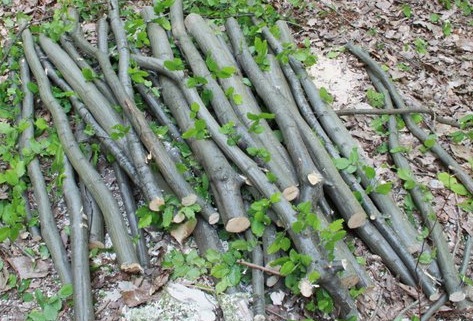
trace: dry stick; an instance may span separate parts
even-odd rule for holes
[[[321,196],[323,183],[322,176],[314,164],[301,135],[299,127],[287,106],[290,103],[282,95],[275,91],[265,77],[252,57],[237,21],[231,17],[226,23],[227,33],[231,41],[237,61],[238,61],[255,87],[256,91],[274,115],[295,168],[301,188],[300,202],[310,201],[315,205]]]
[[[325,131],[333,142],[337,145],[341,153],[344,157],[349,158],[351,152],[359,146],[350,134],[334,111],[321,100],[318,90],[308,75],[306,70],[300,62],[290,56],[289,58],[290,64],[293,70],[290,75],[286,73],[287,69],[282,69],[288,78],[292,77],[299,80],[310,102],[310,103]],[[415,252],[420,250],[421,246],[420,242],[416,239],[417,233],[414,228],[408,221],[406,217],[396,205],[391,196],[372,192],[370,196],[373,200],[381,212],[389,216],[392,222],[392,227],[395,231],[408,247],[410,252]],[[271,33],[267,27],[262,27],[262,31],[266,39],[274,51],[279,54],[283,51],[283,46]],[[367,177],[362,168],[364,166],[358,166],[357,172],[357,176],[361,178],[362,184],[366,188],[376,182]],[[364,164],[367,162],[360,156],[360,163]],[[259,23],[256,19],[254,23]]]
[[[395,107],[402,110],[407,108],[401,95],[393,83],[388,76],[374,60],[370,58],[368,53],[350,43],[349,42],[346,46],[350,51],[366,64],[385,87],[392,99]],[[445,167],[452,171],[458,179],[459,179],[469,192],[473,194],[473,180],[454,159],[448,153],[439,143],[436,142],[430,149],[439,159],[443,163]],[[415,123],[410,115],[402,115],[403,119],[407,127],[412,134],[417,137],[419,141],[424,142],[428,139],[428,134],[425,132]]]
[[[27,85],[30,80],[29,69],[25,59],[20,59],[20,78],[22,83],[23,101],[18,101],[16,108],[21,111],[18,115],[16,123],[24,122],[27,126],[20,135],[19,142],[20,157],[23,159],[25,154],[29,153],[30,140],[34,138],[33,111],[33,94],[28,90]],[[42,238],[39,227],[33,223],[34,219],[31,209],[31,205],[28,199],[28,194],[26,190],[21,194],[25,204],[25,216],[28,223],[28,228],[33,241],[39,242]],[[15,91],[18,87],[17,82],[13,80],[12,86]],[[11,71],[8,77],[15,77],[16,75]],[[8,61],[10,65],[14,62],[11,56]]]
[[[105,235],[104,222],[103,216],[98,205],[86,187],[83,181],[79,177],[79,186],[82,202],[84,215],[87,217],[89,229],[89,248],[105,248],[104,239]],[[88,136],[83,132],[86,124],[85,122],[79,122],[76,127],[75,136],[77,141],[80,143],[88,140]],[[83,147],[83,152],[89,162],[92,157],[91,146],[87,145]]]
[[[357,181],[354,176],[342,171],[341,175],[346,183],[350,185],[352,189],[361,193],[363,201],[362,204],[365,210],[370,214],[370,218],[374,219],[373,224],[380,232],[388,242],[389,244],[383,242],[384,246],[392,247],[412,273],[417,274],[416,269],[416,261],[410,254],[402,244],[402,241],[395,234],[374,205],[364,190]],[[292,75],[292,73],[288,65],[282,65],[287,74],[291,75],[292,83],[292,87],[295,91],[295,96],[301,110],[311,125],[322,138],[325,142],[325,146],[331,157],[338,158],[340,157],[337,150],[333,146],[330,140],[313,115],[308,110],[307,103],[297,80]],[[438,294],[430,279],[422,272],[420,272],[422,281],[426,292],[429,298],[433,300],[437,298]],[[368,245],[374,241],[369,238],[363,237],[363,239]],[[360,235],[372,235],[369,231],[362,231]],[[371,245],[370,248],[375,248],[379,250],[380,246],[375,246]],[[367,228],[370,230],[371,226]],[[382,251],[388,251],[386,249]]]
[[[265,300],[264,277],[263,270],[258,268],[252,268],[252,290],[254,317],[255,320],[261,318],[264,320],[265,314]],[[257,243],[254,235],[250,229],[245,232],[246,241],[250,243],[256,243],[251,253],[252,264],[262,267],[263,263],[263,252],[261,246]]]
[[[341,281],[346,288],[350,288],[356,285],[359,287],[362,287],[369,291],[373,289],[374,285],[372,281],[368,275],[366,271],[357,261],[355,257],[348,247],[346,243],[340,240],[335,246],[334,251],[334,259],[343,262],[345,269],[340,275]],[[329,225],[329,221],[330,213],[326,212],[329,207],[327,203],[327,206],[320,206],[320,209],[323,215],[320,216],[321,225],[322,229],[327,229]],[[318,204],[326,202],[325,200],[321,200]]]
[[[470,262],[471,254],[473,243],[471,236],[467,235],[466,238],[462,262],[459,271],[459,275],[465,275]],[[430,306],[428,310],[424,312],[422,316],[420,321],[428,321],[448,300],[447,294],[443,294],[437,301]]]
[[[147,249],[146,242],[142,229],[139,230],[136,215],[136,205],[135,201],[133,197],[133,192],[130,186],[128,178],[123,171],[118,165],[117,163],[113,163],[113,166],[120,191],[122,198],[130,229],[131,234],[135,239],[136,248],[138,257],[141,265],[145,268],[149,266],[149,258]]]
[[[261,135],[251,135],[246,127],[238,117],[223,90],[212,76],[205,63],[186,31],[184,25],[182,9],[182,1],[175,1],[171,9],[171,19],[173,27],[173,34],[178,41],[179,46],[182,50],[195,75],[203,77],[208,81],[204,88],[212,93],[211,104],[221,124],[232,122],[236,133],[244,143],[238,145],[244,149],[247,147],[256,147],[260,148],[264,146]],[[276,155],[266,164],[260,164],[268,167],[269,170],[274,173],[278,180],[278,185],[283,191],[283,196],[290,200],[295,199],[299,193],[297,186],[297,182],[290,172],[281,165]]]
[[[168,132],[173,140],[180,141],[178,142],[183,142],[180,131],[177,127],[169,117],[164,110],[165,108],[146,86],[142,84],[135,84],[136,88],[150,109],[153,115],[161,125],[168,127]]]
[[[415,178],[411,174],[411,178],[415,183],[415,187],[409,190],[413,200],[423,219],[430,231],[431,236],[435,245],[439,264],[445,284],[446,289],[449,295],[449,299],[454,302],[464,301],[465,295],[460,286],[460,281],[454,264],[454,260],[442,231],[442,228],[437,219],[433,220],[431,216],[436,214],[431,205],[425,201],[425,195]],[[372,72],[368,72],[375,88],[385,96],[385,105],[387,109],[393,108],[390,94],[378,78]],[[397,131],[397,125],[394,117],[390,117],[389,124],[389,144],[390,150],[394,149],[400,146]],[[392,153],[391,155],[398,169],[402,169],[407,170],[410,174],[410,168],[409,161],[400,153]]]
[[[83,210],[84,214],[88,217],[89,225],[89,248],[98,248],[102,249],[105,248],[105,237],[104,220],[103,215],[97,203],[91,194],[87,189],[85,185],[81,179],[80,183],[79,183],[83,205],[84,209]]]
[[[421,272],[420,278],[428,297],[433,300],[439,295],[433,286],[432,281],[421,271],[417,271],[416,262],[412,256],[404,249],[407,247],[402,246],[402,240],[395,234],[374,205],[362,187],[357,181],[354,176],[342,171],[341,174],[346,183],[350,185],[352,189],[358,191],[362,196],[362,204],[365,210],[369,213],[374,225],[381,233],[391,246],[398,254],[412,273],[416,275]],[[325,146],[330,155],[335,158],[339,158],[340,157],[337,150],[332,146],[330,139],[323,130],[311,113],[306,112],[307,107],[304,107],[305,103],[303,95],[299,95],[300,91],[299,89],[296,96],[300,106],[308,120],[309,120],[313,127],[326,143]],[[293,88],[298,89],[296,82]],[[369,244],[370,240],[363,240]],[[283,66],[283,68],[287,68],[289,66]]]
[[[87,160],[86,161],[79,147],[69,126],[69,122],[62,108],[52,95],[50,83],[46,75],[34,50],[33,39],[29,30],[25,30],[23,34],[23,42],[27,59],[38,83],[40,95],[43,102],[51,113],[58,132],[58,135],[66,153],[74,168],[84,181],[87,187],[91,192],[98,203],[103,213],[112,242],[115,246],[121,270],[129,272],[140,272],[141,268],[138,263],[131,240],[127,232],[117,204],[110,191],[100,178],[100,176]],[[45,37],[40,34],[40,38]]]
[[[159,211],[160,206],[164,204],[164,198],[160,189],[151,170],[147,163],[145,152],[141,143],[135,132],[131,126],[129,120],[123,116],[123,122],[125,126],[131,127],[127,137],[128,153],[131,157],[134,163],[143,186],[142,190],[149,202],[148,207],[153,211]],[[128,74],[130,53],[128,47],[126,35],[119,14],[118,0],[109,0],[109,17],[112,30],[114,34],[119,54],[118,69],[118,76],[120,81],[123,85],[130,100],[133,100],[134,94],[131,79]],[[107,50],[104,54],[108,54]]]
[[[67,206],[71,230],[71,263],[73,278],[73,284],[74,320],[80,321],[85,320],[95,320],[94,313],[90,274],[88,243],[88,224],[87,217],[84,213],[80,195],[80,191],[74,178],[74,171],[66,156],[64,156],[64,171],[65,177],[63,181],[63,186],[64,196]]]
[[[87,62],[74,46],[70,38],[65,35],[60,37],[61,48],[67,52],[69,56],[81,70],[81,76],[83,70],[87,69],[94,70]],[[117,105],[116,100],[108,85],[102,80],[95,76],[92,82],[96,87],[94,91],[98,90],[99,93],[104,97],[113,105]],[[74,72],[76,72],[76,67],[73,62],[68,66],[74,67]],[[74,83],[71,83],[71,86],[74,87]],[[91,93],[95,95],[95,91]],[[87,104],[87,100],[83,101]]]
[[[242,197],[240,189],[244,181],[238,173],[233,168],[215,143],[209,139],[202,139],[190,138],[187,140],[196,157],[204,168],[210,179],[214,197],[218,207],[225,229],[229,232],[238,233],[244,231],[251,225],[243,206]],[[185,132],[193,128],[194,122],[190,116],[190,111],[185,98],[180,90],[172,81],[165,77],[161,77],[162,89],[163,98],[180,127]],[[148,24],[148,32],[153,54],[167,59],[172,60],[173,56],[169,41],[165,32],[161,27],[155,24]]]
[[[108,100],[97,88],[93,83],[86,80],[74,61],[60,46],[47,37],[43,36],[39,40],[41,47],[48,57],[56,67],[67,82],[74,91],[81,99],[86,107],[91,112],[95,119],[108,134],[115,133],[114,126],[119,125],[123,125],[119,115],[112,107]],[[117,144],[125,151],[126,142],[124,138],[116,140]],[[65,43],[71,44],[64,40]],[[83,61],[82,57],[79,61]]]
[[[32,184],[37,206],[43,239],[51,254],[52,259],[60,279],[63,284],[72,283],[72,276],[70,266],[66,250],[62,241],[54,216],[48,195],[47,189],[38,158],[34,157],[27,165],[27,169],[28,175]],[[30,140],[34,139],[33,114],[33,95],[28,88],[28,84],[30,81],[30,67],[37,78],[38,84],[41,89],[41,85],[35,72],[35,66],[28,56],[31,55],[35,56],[31,35],[30,34],[28,53],[25,47],[26,62],[23,58],[20,65],[21,71],[22,90],[24,94],[22,105],[22,113],[23,117],[29,124],[28,128],[25,130],[23,140],[25,149],[30,147]],[[29,32],[27,28],[24,32],[28,35]]]
[[[312,151],[311,155],[318,166],[331,184],[325,189],[332,198],[342,216],[345,220],[350,228],[356,228],[363,225],[366,219],[366,214],[347,186],[342,179],[326,151],[318,139],[314,135],[312,131],[298,112],[296,106],[290,107],[291,103],[269,86],[265,81],[247,48],[244,43],[242,34],[238,35],[236,29],[239,28],[236,20],[231,18],[227,20],[227,30],[231,39],[239,60],[259,94],[266,104],[276,115],[277,120],[282,119],[293,119],[297,121],[295,125],[299,130],[304,139],[304,144]],[[295,134],[291,137],[285,137],[287,143],[291,149],[291,153],[295,156],[301,158],[310,156],[296,153],[296,151],[292,151],[291,145],[295,145],[301,151],[301,145],[292,140],[298,138]],[[311,176],[307,174],[305,174],[309,181]],[[286,128],[281,128],[283,135]],[[284,126],[290,126],[290,124],[284,124]],[[303,166],[303,164],[298,164],[298,166]]]
[[[355,115],[398,115],[418,113],[425,113],[430,115],[435,121],[455,127],[460,128],[460,124],[453,120],[442,117],[437,115],[433,110],[424,108],[413,108],[409,109],[395,109],[391,110],[369,109],[353,109],[335,110],[335,112],[338,116]]]
[[[200,105],[198,116],[206,121],[207,127],[213,140],[218,144],[220,148],[235,164],[245,175],[264,197],[269,198],[276,193],[281,193],[279,189],[268,181],[266,176],[261,170],[255,162],[251,159],[236,146],[229,146],[227,143],[227,137],[219,132],[220,127],[207,109],[196,91],[187,87],[187,82],[179,76],[163,67],[163,61],[159,59],[133,55],[133,59],[142,67],[153,70],[166,76],[175,81],[186,96],[189,104],[195,102]],[[334,299],[342,316],[357,315],[356,307],[353,300],[347,291],[342,287],[338,278],[332,271],[326,271],[328,265],[320,254],[317,247],[306,233],[295,233],[291,226],[296,222],[297,212],[293,209],[292,204],[283,198],[277,203],[273,204],[273,208],[276,213],[282,226],[287,230],[297,249],[300,253],[304,253],[314,258],[314,260],[308,268],[308,273],[315,271],[319,272],[321,276],[319,283],[328,290]]]
[[[135,167],[117,144],[116,140],[111,139],[107,133],[95,119],[93,115],[88,110],[85,105],[81,102],[77,96],[73,95],[68,98],[70,99],[75,112],[93,129],[95,136],[106,150],[107,150],[127,173],[136,185],[139,186],[140,182],[137,178],[138,176]],[[40,56],[42,65],[47,72],[49,78],[59,87],[66,92],[72,92],[75,90],[69,86],[69,84],[57,75],[53,66],[47,61],[39,47],[36,47],[37,51]]]
[[[263,233],[262,239],[264,268],[269,269],[273,271],[277,272],[280,271],[270,267],[270,263],[282,256],[281,255],[281,250],[274,253],[270,253],[269,249],[272,244],[276,241],[276,237],[277,233],[276,228],[274,224],[269,224],[271,225],[266,226]],[[273,274],[266,277],[266,286],[270,287],[274,287],[278,283],[280,283],[281,278],[279,274],[271,273]]]
[[[194,37],[204,54],[208,56],[221,68],[231,66],[238,68],[234,63],[234,59],[228,59],[224,49],[222,49],[220,43],[212,31],[200,15],[191,14],[186,17],[185,22],[188,32]],[[228,78],[220,78],[219,83],[225,91],[231,90],[234,95],[239,95],[242,101],[240,105],[232,104],[234,110],[243,124],[249,129],[253,122],[247,117],[248,113],[256,114],[260,114],[261,110],[252,94],[250,90],[243,82],[241,74],[235,74]],[[275,166],[278,165],[281,169],[273,172],[277,175],[284,173],[293,174],[293,181],[296,181],[294,168],[286,151],[276,137],[267,123],[263,118],[259,123],[264,128],[263,132],[257,135],[271,155],[275,162]],[[255,134],[250,132],[254,136]]]
[[[175,194],[179,196],[183,205],[191,205],[195,203],[199,204],[202,209],[200,213],[209,221],[215,222],[215,217],[219,215],[205,200],[195,194],[194,190],[178,171],[175,165],[167,153],[165,148],[162,143],[153,132],[143,114],[137,107],[132,99],[127,95],[123,86],[115,73],[107,56],[89,43],[80,33],[79,29],[75,29],[71,35],[78,46],[89,55],[94,56],[98,61],[105,77],[112,90],[131,123],[155,161],[166,181],[173,190]],[[71,16],[77,17],[77,12],[71,11]]]

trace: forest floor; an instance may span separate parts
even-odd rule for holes
[[[410,107],[426,107],[434,110],[436,114],[457,121],[462,117],[473,112],[473,15],[456,6],[448,10],[437,1],[344,1],[277,1],[270,1],[281,14],[290,20],[296,40],[302,43],[307,39],[319,62],[309,70],[316,84],[325,88],[334,98],[333,109],[358,109],[367,108],[366,92],[371,86],[363,65],[353,56],[343,49],[344,43],[351,41],[363,47],[381,64],[386,66]],[[42,249],[44,245],[31,241],[26,235],[13,243],[0,243],[0,258],[5,263],[0,271],[0,321],[20,320],[39,304],[34,300],[28,300],[26,293],[38,290],[52,296],[59,290],[58,279],[50,260]],[[374,255],[355,237],[355,254],[366,261],[366,267],[375,285],[370,291],[358,297],[358,307],[363,320],[392,320],[401,315],[410,316],[419,315],[428,304],[427,300],[414,289],[401,284],[386,268],[378,257]],[[433,204],[458,264],[463,256],[462,234],[473,235],[473,217],[457,206],[462,199],[445,189],[437,179],[437,173],[444,170],[431,154],[422,152],[421,144],[409,132],[403,132],[401,137],[403,145],[411,147],[409,155],[413,170],[421,182],[430,187],[434,196]],[[162,271],[158,266],[146,277],[132,277],[118,271],[114,263],[115,254],[104,252],[93,259],[92,285],[95,295],[97,320],[119,320],[133,303],[130,295],[151,288],[150,282],[167,282],[156,277]],[[391,161],[379,150],[387,139],[374,130],[371,122],[379,116],[357,115],[343,117],[346,126],[358,141],[365,156],[383,179],[394,183],[394,195],[399,205],[404,208],[405,192],[400,188],[402,184],[390,169]],[[13,5],[0,6],[0,37],[7,36],[8,18],[20,11],[36,18],[38,23],[43,17],[51,17],[56,1],[41,0],[13,1]],[[275,295],[268,306],[269,320],[302,320],[306,317],[301,300],[283,292],[284,300]],[[473,149],[469,142],[452,145],[449,135],[458,129],[431,120],[429,127],[438,137],[441,143],[459,163],[466,164],[473,159]],[[160,256],[170,244],[176,246],[169,236],[157,233],[148,235],[151,255]],[[457,312],[453,306],[447,304],[437,314],[434,320],[473,320],[472,312]],[[56,197],[54,201],[55,213],[66,239],[67,222],[63,200]],[[19,279],[28,277],[31,281],[26,292],[10,286],[14,277]],[[105,181],[116,191],[115,178],[100,161],[99,167]],[[71,309],[66,307],[60,314],[60,320],[69,320]],[[29,253],[35,253],[33,269]],[[150,303],[156,296],[145,296]],[[470,267],[466,276],[473,277]],[[295,7],[290,2],[300,4]]]

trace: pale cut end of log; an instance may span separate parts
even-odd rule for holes
[[[123,263],[122,265],[121,263],[120,270],[122,271],[129,274],[138,274],[143,272],[143,269],[140,264],[136,263]]]
[[[252,186],[252,182],[251,184],[250,178],[249,180],[248,177],[241,175],[239,175],[242,180],[246,185],[251,186]]]
[[[148,208],[152,211],[157,212],[159,211],[161,206],[165,204],[164,199],[160,197],[155,197],[154,199],[149,202]]]
[[[453,292],[449,294],[449,300],[452,302],[460,302],[466,299],[466,295],[463,291],[459,290],[454,292]]]
[[[208,223],[212,225],[213,225],[219,222],[220,218],[220,214],[217,212],[215,212],[211,214],[208,218]]]
[[[197,224],[197,220],[193,219],[194,220],[189,220],[184,223],[177,226],[177,227],[170,231],[171,236],[180,244],[182,245],[185,240],[192,234]]]
[[[193,194],[191,194],[182,198],[181,203],[184,206],[189,206],[195,204],[197,200],[197,195]]]
[[[257,314],[259,315],[254,316],[253,321],[265,321],[266,319],[267,318],[263,315]]]
[[[299,189],[297,186],[290,186],[286,188],[285,188],[282,193],[283,197],[288,201],[291,201],[297,198],[299,195],[300,190]]]
[[[183,213],[177,213],[173,218],[172,222],[178,224],[184,221],[186,217]]]
[[[348,221],[347,224],[350,229],[354,229],[364,225],[366,222],[366,218],[367,220],[366,214],[363,212],[357,212],[352,215]]]
[[[438,292],[440,291],[435,291],[435,292],[429,295],[428,298],[431,302],[437,301],[440,297],[442,295]]]
[[[318,184],[323,182],[323,176],[316,172],[313,172],[309,174],[308,173],[307,178],[308,180],[311,185],[314,186]]]
[[[272,276],[268,276],[265,283],[267,287],[272,287],[277,284],[278,280],[279,282],[280,277],[275,275],[270,275]]]
[[[234,233],[239,233],[244,231],[248,229],[250,225],[250,220],[246,217],[240,216],[242,217],[238,217],[232,218],[226,223],[225,228],[227,232]]]
[[[299,286],[298,284],[301,293],[304,297],[308,297],[312,296],[314,288],[315,287],[317,287],[317,285],[315,285],[311,284],[307,278],[303,278],[299,283]]]

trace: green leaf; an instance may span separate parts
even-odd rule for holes
[[[229,286],[228,281],[224,280],[222,280],[216,284],[215,289],[216,293],[223,293]]]
[[[58,295],[60,299],[65,299],[69,297],[73,294],[73,288],[72,284],[66,284],[62,286],[58,293]]]
[[[366,176],[369,180],[374,179],[376,175],[376,172],[374,168],[369,166],[365,166],[367,165],[363,166],[363,170]]]
[[[320,273],[316,271],[311,272],[308,276],[308,278],[309,282],[314,283],[318,281],[320,277]]]
[[[263,234],[266,227],[261,221],[253,220],[251,224],[251,229],[254,235],[258,237],[261,237]]]
[[[149,227],[151,225],[152,221],[152,215],[149,214],[140,218],[138,223],[138,227],[141,228]]]
[[[236,250],[247,251],[249,247],[249,245],[247,241],[240,239],[242,240],[236,240],[232,242],[231,243],[231,248]]]
[[[37,94],[39,92],[38,85],[36,83],[32,82],[28,82],[27,85],[28,90],[32,92],[30,93]]]
[[[6,226],[4,227],[0,227],[0,243],[2,242],[10,236],[10,227]]]
[[[210,263],[214,263],[220,262],[221,258],[221,254],[217,251],[212,249],[208,249],[210,250],[207,250],[205,257]]]
[[[376,193],[383,194],[387,194],[391,191],[392,187],[392,183],[383,183],[385,184],[380,184],[376,186],[375,191]]]
[[[35,126],[41,131],[43,131],[49,128],[49,126],[45,119],[43,118],[37,118],[35,122]]]
[[[419,263],[424,264],[429,264],[431,263],[433,259],[430,253],[426,252],[423,252],[419,257]]]
[[[226,66],[215,72],[215,74],[217,77],[218,78],[228,78],[232,76],[236,71],[236,68],[232,66]]]
[[[204,85],[208,83],[207,79],[205,77],[195,76],[194,77],[190,77],[187,81],[187,86],[188,88],[192,88]]]
[[[368,89],[366,93],[366,95],[368,102],[372,107],[376,108],[380,108],[384,106],[384,94],[380,93],[373,89]]]
[[[427,139],[423,142],[423,145],[427,148],[432,148],[435,144],[437,140],[437,137],[435,135],[431,134],[432,135],[429,135]]]
[[[171,7],[175,0],[161,0],[159,1],[155,1],[154,4],[154,11],[156,14],[160,14],[165,12],[166,10],[167,9]]]
[[[160,17],[154,20],[154,21],[159,24],[162,28],[168,31],[171,30],[171,24],[168,19],[167,19],[164,17]]]
[[[334,221],[329,224],[329,230],[333,232],[335,232],[343,229],[343,225],[344,221],[343,219],[339,219]]]
[[[230,285],[234,286],[239,284],[241,280],[241,275],[240,266],[236,264],[232,266],[229,273],[226,278],[227,278]]]
[[[43,311],[45,319],[48,320],[53,321],[57,319],[58,315],[58,310],[57,308],[51,305],[45,305]]]
[[[164,61],[164,67],[171,71],[185,70],[185,67],[181,59],[177,58],[172,59],[174,60],[168,60]]]
[[[286,276],[293,272],[295,270],[296,266],[292,261],[286,261],[281,267],[280,271],[281,275]]]
[[[217,264],[219,265],[215,265],[211,270],[211,275],[217,278],[222,278],[230,273],[230,270],[227,265],[223,264]]]
[[[299,221],[297,221],[292,224],[292,228],[295,233],[299,233],[303,231],[304,227],[305,227],[303,222]]]
[[[397,174],[399,178],[405,181],[412,179],[412,177],[411,173],[409,169],[401,168],[400,167],[397,171]]]
[[[92,81],[97,78],[97,76],[93,70],[89,68],[85,68],[83,69],[82,70],[82,74],[86,81]]]
[[[338,170],[343,170],[347,168],[351,165],[351,161],[349,159],[343,158],[336,158],[338,159],[333,159],[334,164]]]
[[[334,99],[332,95],[328,92],[326,88],[322,87],[320,87],[319,92],[321,98],[324,102],[329,104],[333,103]]]

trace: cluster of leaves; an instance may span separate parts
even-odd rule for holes
[[[60,312],[63,308],[63,306],[66,301],[73,293],[73,289],[71,284],[66,284],[59,290],[57,294],[50,296],[44,294],[41,290],[37,289],[34,293],[35,298],[37,302],[40,307],[40,310],[34,310],[28,314],[28,320],[37,321],[50,321],[57,320]]]
[[[165,195],[165,203],[161,205],[159,213],[150,210],[147,206],[140,207],[136,212],[136,214],[139,219],[138,227],[143,228],[151,226],[168,230],[173,227],[173,221],[181,222],[185,220],[194,220],[197,214],[201,209],[200,205],[194,204],[187,206],[182,205],[176,197],[171,195]]]
[[[392,187],[392,183],[380,183],[376,181],[376,172],[374,168],[370,166],[364,164],[360,161],[359,156],[357,149],[353,149],[350,154],[349,158],[339,157],[341,158],[332,159],[337,169],[345,171],[352,174],[356,172],[359,168],[363,171],[364,175],[372,182],[366,189],[366,193],[370,193],[373,192],[382,194],[386,194],[390,192]],[[355,194],[358,198],[360,197],[359,193],[355,192]]]

